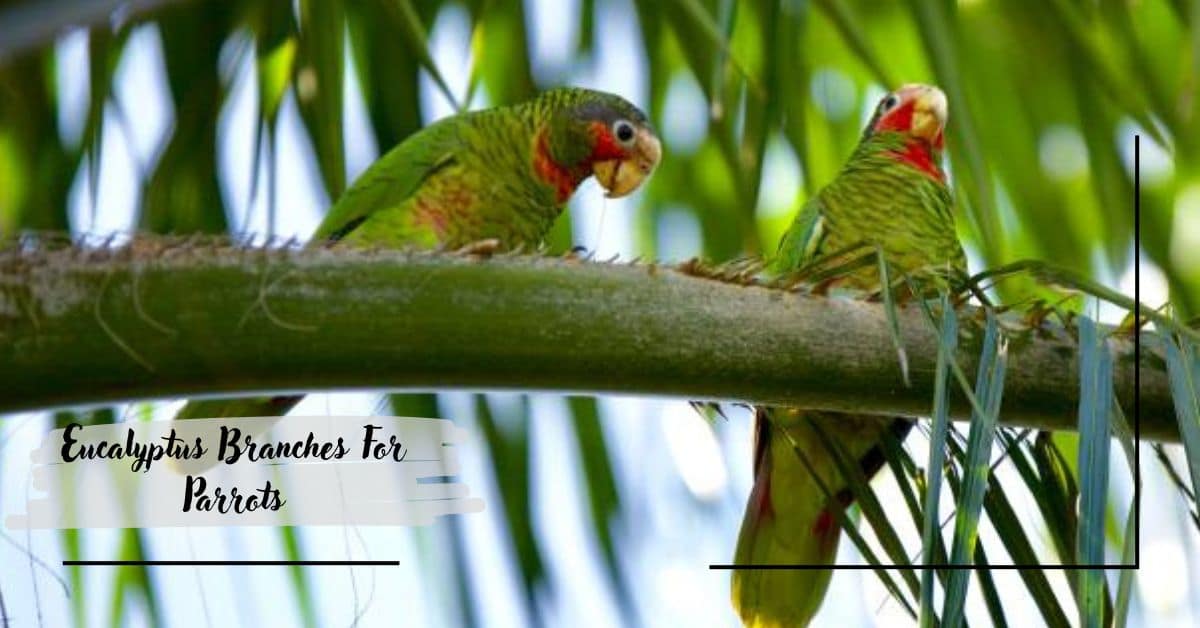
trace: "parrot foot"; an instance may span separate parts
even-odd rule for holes
[[[588,259],[592,257],[593,253],[591,252],[585,247],[581,245],[576,245],[568,252],[564,256],[565,259],[569,261],[575,261]]]
[[[501,243],[499,239],[494,238],[490,238],[468,244],[456,250],[456,252],[463,255],[485,257],[490,257],[501,249]]]
[[[835,277],[823,280],[812,287],[811,294],[823,297],[828,297],[831,290],[838,282],[841,277]]]

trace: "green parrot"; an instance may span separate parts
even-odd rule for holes
[[[402,248],[459,248],[480,243],[499,250],[537,247],[580,184],[593,174],[610,197],[622,197],[634,191],[659,163],[662,147],[644,113],[617,95],[579,88],[558,88],[520,104],[461,114],[440,120],[405,139],[366,170],[329,211],[311,239],[315,245]],[[282,416],[302,399],[300,395],[190,401],[175,418]]]
[[[956,235],[952,196],[940,166],[947,112],[946,96],[936,87],[908,84],[882,98],[855,151],[836,178],[807,203],[783,237],[776,256],[768,262],[767,274],[785,274],[815,259],[864,244],[882,251],[891,268],[945,283],[965,276],[966,258]],[[755,408],[754,481],[738,538],[734,564],[783,564],[832,565],[842,531],[834,508],[847,508],[854,496],[813,427],[814,423],[871,477],[885,461],[877,444],[887,429],[902,439],[913,425],[910,420],[838,414],[791,408]],[[821,605],[832,574],[832,569],[733,570],[732,599],[741,618],[747,626],[806,626]],[[838,284],[865,290],[880,289],[878,265],[872,262],[836,279]],[[822,491],[813,474],[819,476],[830,497]],[[811,466],[803,464],[798,449]]]

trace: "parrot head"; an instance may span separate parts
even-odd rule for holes
[[[622,98],[611,94],[577,88],[563,88],[544,93],[540,98],[551,115],[539,135],[535,164],[542,179],[558,188],[560,202],[564,201],[584,178],[594,175],[609,197],[616,198],[630,194],[650,175],[661,159],[662,147],[644,113]]]
[[[904,150],[896,153],[897,157],[940,180],[945,179],[938,165],[944,145],[944,131],[948,116],[947,100],[945,94],[935,86],[920,84],[907,84],[888,94],[881,99],[864,134],[864,140],[884,134],[896,134],[903,140]]]

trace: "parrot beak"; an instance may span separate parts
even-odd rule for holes
[[[924,139],[932,144],[936,144],[946,124],[948,115],[948,107],[945,95],[939,88],[931,86],[920,86],[920,92],[915,96],[913,110],[911,126],[911,134],[916,137]]]
[[[662,153],[660,141],[648,129],[640,128],[637,133],[632,155],[624,159],[615,159],[596,162],[593,166],[593,173],[602,186],[606,189],[608,198],[619,198],[632,193],[653,171],[660,161]]]

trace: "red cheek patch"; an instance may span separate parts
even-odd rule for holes
[[[619,145],[606,124],[595,120],[590,126],[594,142],[593,150],[590,159],[594,162],[616,159],[623,159],[627,157],[626,151]]]
[[[912,123],[914,104],[910,99],[894,109],[883,115],[876,124],[875,129],[878,132],[892,131],[906,133],[910,132]]]

